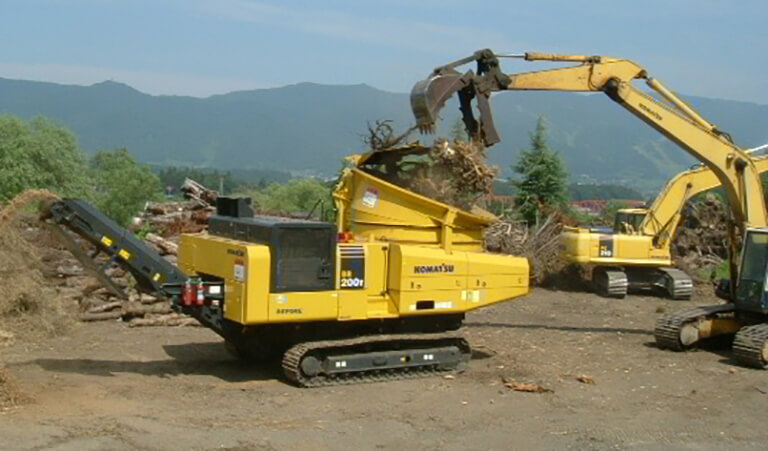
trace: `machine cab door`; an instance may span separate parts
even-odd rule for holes
[[[746,233],[741,256],[740,269],[735,302],[739,309],[760,313],[768,313],[768,297],[766,279],[768,275],[768,228],[749,228]]]

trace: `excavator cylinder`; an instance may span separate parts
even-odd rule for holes
[[[600,62],[600,56],[570,55],[563,55],[550,53],[534,52],[526,52],[524,57],[526,61],[545,61],[568,62]]]
[[[678,97],[670,91],[658,80],[654,78],[649,78],[647,81],[647,85],[664,97],[667,100],[673,104],[688,117],[695,122],[706,129],[711,132],[715,130],[715,126],[704,119],[695,111],[686,104]]]

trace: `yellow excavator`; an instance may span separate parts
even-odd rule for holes
[[[410,146],[352,156],[333,193],[338,212],[336,223],[256,216],[247,198],[219,198],[206,232],[181,235],[177,267],[165,260],[143,242],[82,200],[64,199],[46,204],[40,216],[80,261],[117,295],[122,294],[104,269],[113,261],[132,274],[139,291],[171,299],[175,310],[192,316],[222,337],[228,350],[245,358],[281,357],[285,378],[300,386],[306,387],[408,378],[464,368],[471,356],[470,344],[458,333],[466,312],[529,293],[529,264],[526,258],[489,254],[483,248],[483,229],[497,219],[489,213],[478,209],[469,211],[430,199],[393,183],[403,168],[413,164],[412,160],[429,152],[425,147]],[[82,251],[87,241],[95,251],[89,254]]]
[[[565,227],[561,236],[564,261],[582,266],[591,280],[595,292],[602,296],[623,298],[628,290],[651,289],[677,301],[690,299],[693,283],[689,275],[674,266],[670,248],[688,200],[700,193],[719,187],[720,181],[712,170],[705,166],[699,165],[673,177],[648,208],[634,208],[620,209],[616,215],[613,228]],[[752,157],[759,173],[768,172],[768,156]],[[748,151],[752,155],[768,146],[762,146]]]
[[[763,368],[768,364],[768,271],[768,224],[760,173],[754,160],[746,150],[736,145],[729,135],[705,119],[643,68],[630,60],[601,56],[567,55],[532,52],[510,55],[497,55],[485,48],[470,56],[437,68],[425,79],[416,84],[411,93],[412,110],[422,133],[434,130],[440,110],[451,96],[458,94],[463,120],[470,138],[489,146],[500,140],[493,123],[490,100],[493,91],[534,90],[600,92],[680,146],[712,171],[722,185],[732,217],[728,224],[730,279],[722,282],[718,288],[718,295],[727,300],[725,304],[690,309],[661,317],[655,328],[656,343],[662,348],[682,350],[695,345],[699,340],[719,334],[735,334],[733,348],[736,359],[746,365]],[[546,61],[561,64],[576,63],[547,70],[508,74],[501,71],[499,57],[522,59],[529,62]],[[654,95],[649,95],[632,84],[643,79]],[[476,71],[459,72],[456,68],[472,62],[477,64]],[[479,120],[474,116],[473,99],[480,114]]]

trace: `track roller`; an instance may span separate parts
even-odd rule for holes
[[[365,336],[350,339],[306,342],[295,345],[284,354],[282,364],[285,376],[292,382],[301,387],[312,387],[393,380],[427,376],[438,372],[463,371],[470,358],[471,350],[466,340],[462,337],[452,333],[422,334],[402,334]]]

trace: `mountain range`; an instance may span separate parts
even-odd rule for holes
[[[0,113],[10,113],[26,118],[42,114],[72,129],[87,152],[126,147],[141,161],[157,165],[181,165],[198,167],[276,169],[305,174],[329,175],[338,170],[342,156],[366,150],[362,139],[367,133],[367,124],[380,120],[392,120],[396,130],[404,130],[413,123],[407,94],[386,92],[366,85],[324,85],[304,83],[277,88],[242,91],[202,98],[179,96],[151,96],[117,82],[107,81],[89,86],[76,86],[0,78]],[[495,121],[503,141],[488,151],[490,160],[502,168],[502,175],[508,175],[519,150],[528,146],[528,135],[540,114],[548,121],[550,147],[561,154],[574,182],[620,183],[649,192],[656,189],[669,177],[695,163],[684,151],[601,94],[588,95],[556,92],[497,93],[492,99]],[[744,102],[684,96],[704,116],[732,135],[737,144],[749,148],[768,142],[768,106]],[[459,114],[454,102],[445,107],[441,130],[446,135]]]

